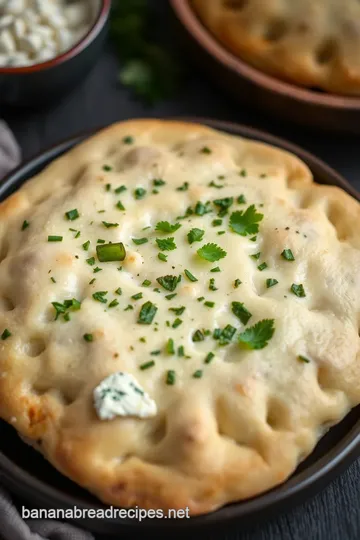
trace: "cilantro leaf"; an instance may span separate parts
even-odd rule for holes
[[[306,297],[306,294],[304,288],[302,284],[294,284],[294,282],[291,286],[291,289],[290,289],[293,294],[301,298]]]
[[[156,231],[167,233],[173,233],[179,229],[182,225],[178,223],[177,223],[173,225],[171,224],[167,221],[160,221],[162,222],[158,222],[155,228]]]
[[[255,350],[262,349],[268,345],[268,341],[272,338],[275,330],[274,325],[274,319],[265,319],[260,321],[240,334],[238,338],[240,346],[245,349]]]
[[[162,239],[156,238],[156,242],[160,250],[167,251],[175,250],[177,246],[176,245],[173,237],[165,239]]]
[[[232,231],[238,234],[243,236],[250,235],[258,233],[259,229],[258,223],[262,220],[264,216],[256,211],[255,205],[251,205],[245,211],[237,211],[232,213],[230,217],[230,227]]]
[[[214,262],[219,260],[223,258],[227,255],[226,251],[225,251],[215,243],[208,243],[198,250],[197,251],[198,255],[202,258],[210,262]]]
[[[243,303],[238,302],[234,301],[233,303],[232,301],[232,311],[235,316],[245,325],[246,325],[252,316],[252,314],[245,308]]]
[[[194,228],[192,229],[191,229],[187,235],[187,237],[190,245],[191,244],[195,242],[200,241],[203,239],[205,232],[205,231],[198,228]]]

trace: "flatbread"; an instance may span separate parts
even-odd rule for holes
[[[359,203],[339,188],[314,184],[309,168],[296,157],[276,148],[188,123],[154,120],[122,122],[100,132],[55,161],[0,205],[0,416],[33,442],[58,470],[108,504],[149,508],[189,508],[192,516],[209,512],[225,504],[253,497],[285,481],[311,452],[322,435],[360,402],[359,319],[360,264]],[[102,417],[95,405],[95,391],[108,376],[121,373],[134,377],[139,392],[146,392],[149,406],[141,413],[123,406]],[[122,243],[127,252],[123,262],[100,262],[97,246]],[[157,308],[151,322],[142,307],[148,302]]]
[[[360,95],[360,3],[356,0],[294,0],[290,1],[276,0],[192,0],[192,4],[203,23],[216,37],[221,43],[236,55],[250,64],[269,74],[301,86],[313,87],[337,94]]]

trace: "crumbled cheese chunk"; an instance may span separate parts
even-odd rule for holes
[[[123,372],[116,372],[104,379],[94,390],[94,402],[95,408],[100,419],[105,420],[110,420],[117,416],[136,416],[142,418],[151,417],[157,415],[157,408],[156,404],[140,386],[136,380],[131,374]]]

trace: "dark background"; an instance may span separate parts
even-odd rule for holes
[[[208,117],[242,123],[268,131],[298,144],[320,157],[340,172],[355,186],[360,190],[360,137],[341,136],[312,131],[283,123],[276,118],[266,118],[260,113],[227,97],[195,67],[191,68],[189,78],[174,98],[149,108],[136,101],[126,89],[120,87],[117,81],[119,63],[108,46],[90,76],[69,96],[61,103],[44,111],[33,112],[1,110],[0,114],[8,122],[21,146],[24,160],[50,146],[77,133],[127,118],[142,117],[191,116]],[[305,540],[360,540],[360,461],[358,461],[324,491],[306,504],[272,520],[259,524],[250,530],[244,531],[240,522],[236,533],[217,534],[214,538],[221,540]],[[161,0],[156,4],[161,17],[166,17],[165,1]],[[159,28],[166,28],[166,20],[163,24],[159,23]]]

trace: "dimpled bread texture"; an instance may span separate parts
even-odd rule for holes
[[[314,184],[310,170],[296,157],[274,147],[218,132],[200,125],[172,121],[138,120],[112,125],[59,158],[0,205],[0,332],[7,328],[12,336],[0,341],[0,416],[34,444],[57,469],[107,503],[124,507],[189,508],[192,515],[210,512],[227,503],[253,497],[285,481],[331,425],[338,423],[360,400],[359,321],[360,263],[359,204],[341,189]],[[105,377],[120,370],[132,374],[157,405],[157,415],[151,418],[119,417],[104,422],[98,418],[93,401],[93,390]],[[223,328],[230,323],[240,333],[263,319],[274,319],[275,333],[262,350],[244,350],[236,338],[224,347],[206,333],[203,341],[192,341],[195,330]],[[264,216],[255,239],[230,231],[228,218],[233,211],[244,210],[253,203]],[[128,253],[120,271],[118,262],[87,264],[86,259],[96,256],[97,239],[123,242]],[[233,204],[220,226],[212,226],[218,212],[212,202],[209,214],[183,216],[198,203],[233,196]],[[195,254],[199,247],[214,242],[228,254],[213,264]],[[81,309],[71,312],[67,323],[61,314],[57,321],[52,303],[74,298],[81,302]],[[137,324],[140,308],[148,300],[159,308],[151,326]],[[156,282],[158,276],[181,275],[174,299]],[[178,249],[167,251],[167,263],[158,259],[157,238],[173,237]],[[245,326],[230,310],[233,301],[241,302],[253,316]],[[176,232],[167,235],[153,230],[159,220],[182,223]],[[203,241],[190,244],[186,234],[194,227],[205,230]],[[185,307],[179,327],[172,327],[176,316],[169,308]],[[298,297],[290,291],[292,283],[303,285],[306,297]],[[93,293],[107,290],[107,305],[93,299]],[[81,216],[72,222],[66,219],[65,212],[76,208]],[[166,384],[167,370],[176,371],[175,385]],[[290,248],[296,260],[286,261],[280,254]],[[133,196],[137,187],[148,190],[141,200]],[[63,235],[63,242],[48,242],[48,235]],[[174,340],[175,355],[167,353],[166,342]],[[153,359],[154,367],[142,371],[138,366]],[[137,246],[131,238],[147,237],[148,242]],[[190,282],[183,273],[186,268],[198,279]],[[277,279],[278,285],[267,288],[266,279]],[[114,189],[123,184],[129,189],[116,195]],[[84,333],[93,333],[93,342],[84,341]],[[211,363],[203,363],[209,352],[215,353]],[[120,304],[112,309],[107,306],[116,297]],[[165,182],[153,193],[155,179]],[[262,262],[268,263],[264,271],[257,269]],[[102,221],[119,225],[107,228]],[[141,300],[130,298],[141,291]],[[215,278],[215,287],[209,288],[210,279]],[[152,282],[150,287],[143,286],[144,279]],[[207,307],[204,301],[213,301],[214,307]],[[125,211],[115,206],[120,199]],[[121,286],[121,297],[113,292]],[[91,241],[87,252],[82,244]],[[177,190],[187,182],[189,189]],[[209,272],[218,265],[221,272]],[[246,204],[237,202],[241,194]],[[24,219],[30,224],[22,230]],[[250,256],[261,252],[257,260]],[[193,377],[201,369],[202,377]]]
[[[260,70],[286,81],[307,87],[315,87],[332,93],[354,95],[360,95],[360,3],[356,0],[210,0],[192,0],[195,11],[205,25],[223,45],[239,57]]]

